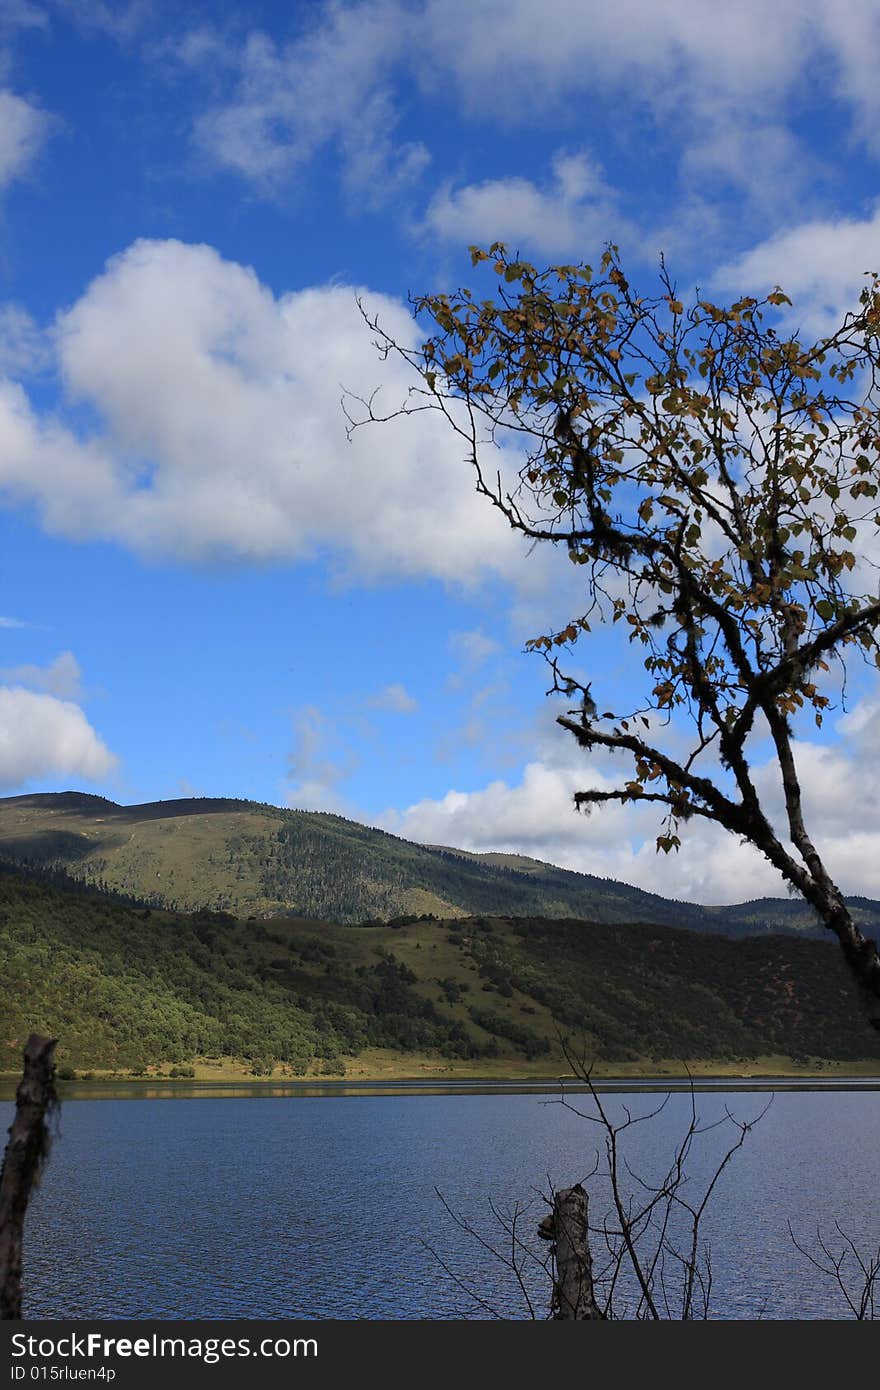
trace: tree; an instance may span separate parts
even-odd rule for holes
[[[646,1171],[644,1146],[637,1142],[643,1124],[650,1128],[667,1106],[671,1093],[641,1112],[630,1108],[629,1098],[612,1097],[609,1107],[594,1082],[591,1063],[562,1040],[562,1048],[577,1090],[562,1088],[558,1103],[592,1126],[599,1139],[590,1168],[573,1187],[536,1193],[549,1211],[537,1227],[537,1236],[551,1244],[548,1255],[535,1248],[533,1206],[518,1199],[508,1206],[488,1203],[495,1229],[484,1235],[469,1218],[453,1210],[439,1191],[441,1205],[458,1228],[508,1272],[510,1294],[517,1290],[526,1317],[535,1320],[548,1315],[555,1320],[701,1320],[718,1316],[712,1245],[706,1236],[706,1219],[727,1169],[774,1101],[774,1095],[748,1121],[736,1117],[725,1102],[723,1113],[712,1120],[700,1118],[694,1081],[690,1077],[689,1114],[682,1133],[663,1157],[662,1148],[649,1143],[653,1172]],[[857,1320],[874,1320],[880,1310],[880,1246],[860,1245],[835,1221],[835,1236],[825,1236],[818,1227],[812,1250],[787,1222],[792,1245],[837,1293],[836,1304]],[[498,1319],[512,1316],[496,1304],[478,1274],[459,1275],[433,1246],[427,1246],[445,1273],[483,1312]],[[746,1287],[751,1274],[746,1264],[739,1267],[738,1283]]]
[[[554,690],[569,697],[569,708],[557,720],[587,752],[623,754],[629,769],[614,790],[584,789],[574,799],[582,811],[610,802],[655,804],[663,815],[657,850],[679,850],[681,826],[696,816],[717,824],[759,849],[835,935],[864,993],[872,1023],[880,1028],[880,961],[876,943],[861,932],[806,827],[797,764],[794,723],[810,712],[819,726],[830,701],[826,672],[854,652],[880,665],[880,596],[867,552],[878,536],[880,466],[880,279],[868,275],[858,310],[846,314],[836,331],[809,346],[785,332],[784,307],[792,303],[780,290],[723,307],[699,296],[686,308],[661,259],[659,293],[645,298],[631,289],[613,245],[604,252],[598,274],[582,263],[537,270],[496,243],[488,251],[471,247],[473,266],[488,262],[501,279],[498,297],[479,299],[468,288],[414,299],[435,330],[418,351],[400,346],[372,319],[381,352],[402,356],[420,377],[404,404],[387,415],[376,410],[375,398],[346,406],[352,426],[427,409],[440,411],[467,446],[478,489],[525,538],[564,548],[584,577],[585,607],[568,625],[529,642],[551,662]],[[644,690],[631,705],[609,709],[586,681],[561,668],[560,657],[599,623],[623,621],[643,657]],[[776,833],[751,771],[752,750],[764,739],[773,750],[784,796],[787,836]],[[504,483],[500,466],[513,454],[517,479]]]
[[[695,1087],[691,1078],[689,1117],[667,1159],[654,1157],[654,1173],[645,1174],[636,1137],[660,1115],[671,1098],[669,1093],[647,1110],[635,1113],[623,1099],[609,1109],[593,1081],[591,1065],[563,1042],[563,1050],[574,1080],[587,1094],[576,1096],[562,1088],[558,1103],[594,1127],[599,1139],[590,1169],[573,1187],[540,1193],[541,1201],[550,1210],[537,1227],[538,1238],[551,1244],[547,1255],[535,1249],[529,1206],[517,1201],[508,1209],[490,1201],[490,1213],[501,1238],[482,1235],[470,1219],[453,1210],[441,1193],[437,1194],[447,1214],[464,1233],[506,1269],[530,1319],[542,1317],[547,1303],[553,1320],[703,1320],[712,1316],[713,1270],[711,1247],[704,1233],[704,1221],[725,1171],[769,1108],[773,1097],[748,1121],[737,1119],[726,1105],[721,1116],[705,1123],[698,1114]],[[865,1288],[860,1289],[858,1277],[836,1279],[852,1312],[864,1317],[873,1315],[876,1271],[851,1241],[846,1254],[853,1257]],[[462,1277],[429,1245],[442,1270],[472,1300],[493,1317],[505,1317],[474,1277]],[[796,1247],[810,1257],[791,1232]],[[845,1260],[838,1258],[837,1277]]]
[[[38,1181],[51,1147],[51,1138],[47,1120],[57,1111],[58,1101],[55,1086],[54,1040],[32,1032],[28,1038],[23,1055],[23,1075],[16,1092],[16,1112],[0,1171],[0,1320],[19,1320],[22,1315],[22,1292],[21,1285],[23,1236],[26,1212],[32,1189]]]

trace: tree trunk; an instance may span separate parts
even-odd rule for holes
[[[825,926],[837,936],[846,961],[862,988],[864,995],[868,1019],[875,1029],[880,1030],[880,956],[876,942],[871,938],[866,937],[854,922],[848,909],[842,900],[836,902],[832,900],[822,914]]]
[[[578,1185],[555,1193],[553,1215],[542,1220],[538,1234],[555,1242],[555,1273],[551,1312],[553,1320],[584,1320],[601,1319],[603,1315],[595,1302],[592,1275],[592,1264],[588,1233],[588,1197],[582,1186]]]
[[[56,1041],[31,1033],[24,1050],[24,1072],[16,1094],[16,1115],[10,1130],[0,1180],[0,1320],[21,1319],[21,1280],[23,1227],[28,1200],[51,1144],[45,1117],[58,1105],[54,1084],[54,1050]]]
[[[812,875],[805,886],[796,882],[796,886],[815,909],[824,927],[836,936],[850,971],[860,987],[868,1022],[880,1031],[880,954],[874,938],[866,937],[854,920],[841,892],[833,882],[816,855]]]

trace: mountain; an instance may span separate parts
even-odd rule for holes
[[[17,1071],[22,1043],[32,1029],[57,1038],[61,1069],[102,1068],[142,1073],[152,1069],[235,1067],[263,1075],[340,1075],[364,1049],[381,1049],[381,1062],[411,1076],[417,1066],[441,1075],[462,1063],[521,1075],[525,1063],[559,1074],[558,1032],[583,1041],[588,1056],[649,1069],[659,1060],[740,1062],[760,1058],[853,1061],[880,1057],[880,1038],[867,1022],[842,958],[833,943],[777,935],[736,939],[661,926],[485,915],[363,927],[286,918],[242,922],[220,912],[185,914],[134,906],[69,881],[64,889],[6,868],[0,881],[0,1071]]]
[[[327,813],[295,811],[243,800],[198,798],[126,806],[78,791],[0,798],[0,861],[46,871],[62,871],[85,883],[150,905],[188,912],[204,908],[264,919],[282,914],[347,923],[429,914],[444,918],[481,914],[587,919],[607,923],[643,922],[735,935],[787,932],[821,936],[809,907],[800,900],[766,899],[729,907],[706,907],[668,899],[616,881],[570,871],[518,855],[476,854],[440,846],[423,846]],[[872,933],[880,927],[880,903],[858,897],[852,900],[859,921]]]

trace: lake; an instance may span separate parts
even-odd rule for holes
[[[548,1250],[533,1233],[547,1209],[539,1194],[586,1177],[600,1137],[590,1122],[545,1096],[526,1094],[333,1095],[285,1097],[67,1100],[50,1162],[28,1212],[24,1265],[24,1312],[28,1318],[252,1318],[441,1319],[529,1315],[512,1273],[447,1213],[436,1193],[491,1246],[508,1244],[491,1211],[529,1207],[518,1228],[540,1258]],[[880,1244],[877,1172],[880,1149],[880,1091],[779,1093],[720,1178],[703,1230],[711,1245],[714,1316],[732,1319],[847,1317],[841,1299],[793,1246],[786,1223],[805,1244],[821,1231],[833,1238],[835,1220],[867,1250]],[[657,1177],[687,1125],[691,1097],[673,1093],[659,1116],[628,1131],[630,1165],[647,1182]],[[768,1102],[759,1094],[705,1093],[695,1099],[704,1126],[724,1116],[725,1107],[747,1122]],[[715,1128],[702,1137],[689,1167],[692,1190],[710,1170],[725,1136]],[[531,1261],[525,1279],[538,1316],[545,1316],[549,1292],[544,1273]],[[656,1095],[604,1096],[616,1118],[626,1103],[636,1115],[657,1107]],[[600,1188],[592,1200],[592,1217],[599,1217],[604,1198]],[[11,1121],[12,1105],[0,1105],[3,1128]],[[488,1308],[475,1302],[461,1286],[474,1288]],[[589,1098],[572,1095],[572,1104],[585,1109]]]

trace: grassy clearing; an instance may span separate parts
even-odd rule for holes
[[[453,1061],[434,1055],[405,1053],[389,1049],[371,1048],[358,1055],[333,1059],[333,1073],[323,1071],[324,1059],[314,1059],[305,1072],[296,1072],[287,1064],[275,1064],[270,1074],[256,1076],[249,1061],[234,1057],[192,1059],[192,1077],[171,1076],[171,1065],[152,1066],[142,1076],[125,1069],[98,1068],[76,1073],[77,1084],[121,1080],[136,1086],[161,1084],[185,1086],[189,1083],[227,1085],[235,1083],[270,1086],[297,1084],[343,1085],[347,1082],[392,1082],[415,1081],[447,1082],[484,1080],[488,1083],[509,1083],[521,1081],[555,1081],[572,1076],[564,1058],[529,1060],[519,1057]],[[695,1078],[726,1078],[735,1079],[775,1077],[808,1081],[871,1077],[880,1074],[876,1059],[834,1061],[812,1058],[797,1060],[778,1054],[752,1058],[747,1066],[710,1059],[647,1059],[620,1061],[605,1058],[596,1062],[592,1073],[596,1079],[680,1079],[689,1073]],[[15,1071],[0,1071],[0,1080],[9,1083],[18,1079]]]

